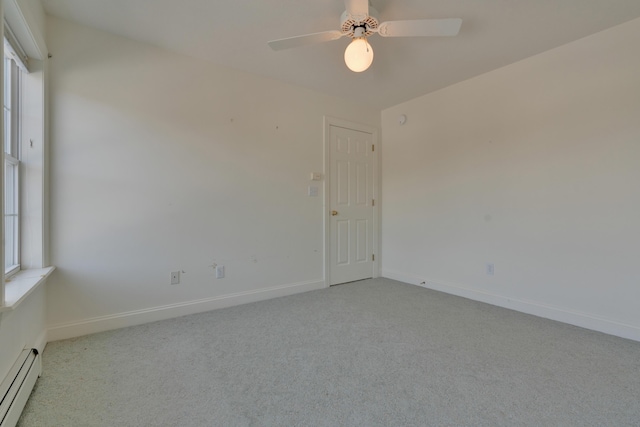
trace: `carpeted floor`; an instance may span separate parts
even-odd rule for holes
[[[385,279],[373,279],[322,290],[47,344],[43,360],[44,370],[22,416],[19,426],[517,426],[640,426],[640,343],[618,338]]]

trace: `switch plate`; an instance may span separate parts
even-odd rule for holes
[[[223,265],[219,265],[215,267],[215,273],[216,279],[220,279],[225,277],[225,269]]]
[[[313,172],[310,175],[310,179],[313,181],[321,181],[323,177],[321,173]]]
[[[314,186],[309,186],[308,189],[308,195],[311,197],[317,197],[318,195],[318,187]]]
[[[486,274],[490,276],[493,276],[494,274],[494,264],[492,263],[486,263],[485,266],[486,270]]]
[[[180,271],[175,271],[171,272],[171,285],[175,285],[180,284]]]

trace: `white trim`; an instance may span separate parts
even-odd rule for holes
[[[24,5],[24,7],[16,0],[5,0],[4,16],[19,43],[24,50],[28,57],[40,60],[44,60],[47,56],[48,52],[43,34],[38,31],[36,23],[28,6]]]
[[[259,301],[325,288],[325,280],[319,280],[285,285],[263,289],[243,292],[150,308],[86,319],[81,321],[51,325],[47,331],[47,337],[49,341],[56,341],[104,331],[126,327],[198,313]]]
[[[632,325],[597,315],[555,306],[540,302],[514,298],[506,296],[493,294],[473,289],[463,285],[430,280],[408,274],[386,270],[382,270],[383,277],[462,297],[529,314],[620,337],[633,340],[640,341],[640,325]]]
[[[51,266],[40,269],[30,269],[22,270],[9,278],[5,278],[4,288],[5,292],[5,298],[4,305],[0,303],[0,312],[13,310],[31,294],[39,285],[43,284],[50,275],[56,268]]]
[[[18,68],[20,68],[23,72],[27,73],[29,72],[28,63],[29,59],[27,55],[11,29],[10,25],[5,20],[4,25],[5,53],[8,53],[8,57],[14,60]]]
[[[376,201],[376,205],[373,209],[373,249],[375,257],[373,264],[372,278],[376,278],[380,276],[381,261],[381,229],[380,225],[381,209],[381,164],[380,160],[381,156],[381,146],[378,129],[374,127],[344,120],[328,116],[323,116],[323,139],[324,161],[323,167],[324,181],[323,223],[324,233],[324,278],[328,287],[331,282],[330,253],[331,241],[330,224],[331,218],[329,214],[330,202],[330,130],[331,126],[335,126],[364,132],[372,135],[372,142],[375,147],[375,154],[373,157],[373,197]]]

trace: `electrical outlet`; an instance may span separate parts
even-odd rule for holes
[[[493,276],[494,274],[494,264],[492,263],[486,263],[485,266],[486,271],[486,275]]]
[[[171,272],[171,285],[175,285],[180,284],[180,271],[175,271]]]
[[[225,277],[225,269],[223,265],[217,265],[215,268],[215,273],[216,279],[220,279]]]

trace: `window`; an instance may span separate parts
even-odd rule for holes
[[[0,9],[0,31],[4,34],[2,71],[4,76],[2,89],[3,107],[3,125],[0,129],[3,139],[4,154],[1,165],[4,170],[0,174],[0,203],[3,213],[0,231],[4,236],[4,242],[0,246],[0,264],[4,264],[4,281],[0,275],[0,313],[13,310],[37,287],[44,282],[55,268],[49,265],[47,247],[48,237],[48,194],[47,137],[46,120],[48,100],[45,88],[48,52],[40,25],[24,7],[33,2],[1,0],[4,11],[4,20]]]
[[[5,264],[5,275],[16,273],[20,268],[20,226],[19,222],[20,166],[20,134],[20,106],[19,81],[21,72],[14,60],[5,54],[4,59],[4,167],[5,174],[4,179],[4,188]]]

